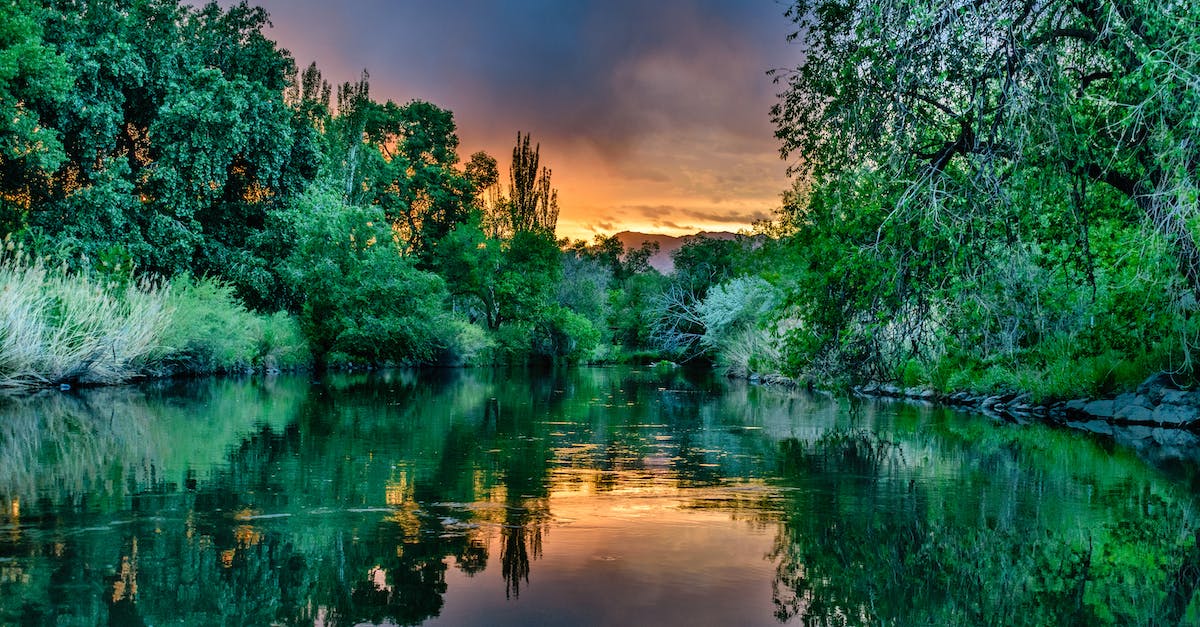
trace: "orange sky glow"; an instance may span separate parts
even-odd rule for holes
[[[773,0],[680,0],[547,3],[531,0],[498,3],[470,0],[456,2],[363,0],[334,4],[310,0],[260,0],[274,26],[266,32],[303,67],[315,60],[329,82],[356,80],[364,68],[370,72],[371,96],[378,101],[423,99],[455,112],[462,160],[482,149],[498,159],[504,183],[517,131],[528,132],[541,147],[542,164],[551,168],[561,210],[557,235],[581,240],[626,230],[677,235],[705,231],[736,231],[773,215],[782,191],[790,186],[768,113],[777,91],[766,70],[797,65],[799,52],[785,41],[791,25],[783,15],[786,6]]]

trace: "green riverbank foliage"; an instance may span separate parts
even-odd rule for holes
[[[30,259],[20,245],[0,254],[0,370],[0,389],[16,389],[54,384],[115,384],[150,375],[193,374],[242,371],[253,368],[297,367],[308,363],[307,345],[292,319],[280,314],[270,316],[251,313],[233,297],[232,288],[214,279],[195,279],[183,274],[166,283],[114,274],[106,282],[96,276],[72,271],[64,265],[50,267],[45,260]]]
[[[84,11],[49,0],[19,0],[0,9],[0,231],[41,262],[7,262],[10,279],[31,300],[7,299],[10,311],[39,311],[41,332],[11,322],[3,338],[8,380],[25,384],[72,379],[111,383],[139,373],[327,365],[654,361],[710,363],[731,374],[782,373],[828,384],[869,378],[949,390],[1029,392],[1036,400],[1115,393],[1159,370],[1194,377],[1200,261],[1196,235],[1200,13],[1189,3],[984,2],[965,9],[923,0],[872,3],[799,0],[788,11],[806,55],[799,66],[773,73],[782,93],[771,115],[797,183],[783,195],[777,219],[731,239],[694,237],[672,255],[675,269],[665,277],[648,265],[654,247],[628,250],[614,236],[574,242],[555,239],[559,198],[539,145],[519,131],[509,167],[483,152],[462,160],[453,113],[427,101],[380,102],[372,98],[369,75],[332,85],[314,64],[304,69],[263,35],[267,14],[248,5],[191,7],[175,0],[92,2]],[[95,346],[71,343],[46,330],[78,327],[110,343],[105,362]],[[187,324],[160,331],[168,295]],[[79,303],[68,321],[54,310],[53,297]],[[105,296],[46,296],[67,289],[56,280]]]
[[[2,305],[16,313],[2,337],[6,381],[19,386],[65,381],[112,383],[147,374],[326,365],[463,364],[589,359],[614,354],[606,314],[591,301],[572,304],[563,276],[564,255],[554,238],[559,203],[540,146],[519,132],[506,187],[495,158],[480,152],[462,165],[453,113],[420,99],[402,104],[372,100],[368,75],[334,86],[324,79],[315,64],[300,72],[290,54],[265,37],[266,11],[248,5],[195,7],[172,0],[95,2],[81,8],[48,0],[23,0],[0,7],[0,235],[22,246],[24,258],[5,262],[14,296]],[[62,319],[54,304],[60,301],[77,320]],[[109,347],[105,358],[84,337]],[[120,288],[106,287],[117,276]]]
[[[980,2],[969,7],[908,0],[869,3],[802,0],[788,10],[807,56],[801,66],[774,74],[783,91],[772,116],[798,182],[783,213],[798,255],[789,302],[799,323],[787,336],[786,359],[791,371],[819,378],[897,379],[944,389],[1028,391],[1041,398],[1114,393],[1158,369],[1192,377],[1198,330],[1193,314],[1200,289],[1196,224],[1197,72],[1200,68],[1200,14],[1191,2]]]

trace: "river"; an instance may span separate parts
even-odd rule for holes
[[[715,378],[709,373],[629,368],[574,368],[549,371],[495,370],[393,371],[310,380],[306,375],[181,381],[0,399],[0,624],[391,625],[1157,624],[1198,621],[1195,466],[1186,460],[1148,461],[1103,436],[1033,425],[1020,426],[929,406],[838,398]]]

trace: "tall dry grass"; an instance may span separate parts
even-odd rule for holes
[[[0,391],[42,387],[62,383],[90,385],[120,384],[142,376],[243,371],[252,368],[300,368],[310,363],[311,353],[295,319],[282,312],[269,317],[250,312],[236,299],[231,288],[215,279],[181,276],[169,281],[142,280],[102,281],[29,256],[20,246],[6,242],[0,253]]]
[[[164,352],[160,338],[172,319],[165,291],[151,281],[131,282],[125,285],[105,285],[61,267],[49,267],[44,260],[30,258],[20,246],[8,242],[0,255],[0,389],[25,388],[64,382],[91,384],[111,384],[125,382],[137,376]]]

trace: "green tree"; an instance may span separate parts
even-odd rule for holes
[[[86,9],[46,0],[5,5],[26,18],[2,21],[14,31],[33,18],[41,27],[42,52],[53,49],[55,56],[44,57],[28,44],[36,42],[35,32],[27,33],[19,66],[45,72],[45,81],[30,82],[18,73],[4,85],[32,119],[37,119],[44,154],[37,165],[26,159],[21,169],[6,161],[1,191],[4,197],[18,197],[28,209],[9,217],[8,230],[28,230],[31,238],[45,244],[43,251],[76,261],[81,253],[93,258],[115,247],[130,255],[141,270],[170,275],[185,270],[224,276],[235,282],[243,298],[271,288],[269,264],[253,253],[253,241],[281,197],[305,186],[312,174],[313,150],[297,149],[297,129],[303,129],[283,101],[283,92],[295,72],[291,58],[263,35],[267,13],[243,3],[224,9],[214,3],[198,9],[170,0],[107,0],[89,3]],[[65,78],[52,60],[65,63]]]
[[[440,277],[414,268],[411,258],[401,254],[385,216],[379,208],[346,205],[337,192],[315,188],[300,197],[294,206],[275,217],[282,222],[278,231],[290,234],[296,244],[282,271],[300,307],[300,321],[319,367],[324,365],[332,352],[372,363],[400,362],[407,363],[431,361],[445,342],[447,330],[442,315],[446,297],[445,284]]]
[[[844,2],[802,0],[788,10],[806,54],[798,68],[775,75],[785,87],[773,114],[784,155],[797,155],[792,165],[806,192],[790,209],[797,245],[805,249],[794,296],[806,322],[801,353],[837,353],[842,363],[864,365],[883,376],[908,356],[939,352],[947,343],[981,354],[984,346],[1008,345],[1006,358],[1028,352],[1056,335],[1095,352],[1118,341],[1085,330],[1089,327],[1112,328],[1126,289],[1117,279],[1123,272],[1104,255],[1096,233],[1122,238],[1139,231],[1145,244],[1132,259],[1166,297],[1128,322],[1150,345],[1162,341],[1187,307],[1200,287],[1200,257],[1193,232],[1198,184],[1193,167],[1197,104],[1189,78],[1200,68],[1200,33],[1197,9],[1188,3],[1098,2],[979,2],[966,7],[926,1]],[[1026,278],[1013,283],[1023,294],[1005,301],[995,287],[1006,280],[995,272],[1013,259],[1028,260]],[[1056,294],[1052,303],[1032,295]]]
[[[382,209],[408,251],[418,256],[426,266],[432,249],[455,225],[467,221],[472,206],[473,182],[456,168],[458,139],[452,113],[419,99],[400,106],[391,101],[381,104],[371,101],[366,73],[357,84],[346,83],[339,89],[338,114],[332,121],[329,162],[334,171],[331,178],[344,182],[346,201],[352,204],[372,204]]]
[[[550,187],[551,171],[543,166],[539,171],[540,144],[530,148],[530,137],[528,133],[523,136],[518,131],[517,144],[514,148],[510,176],[510,191],[508,201],[509,228],[512,233],[537,230],[545,231],[552,235],[555,230],[558,216],[557,191]]]
[[[65,157],[59,133],[43,121],[43,113],[52,110],[64,99],[70,86],[69,71],[65,59],[43,39],[45,10],[31,2],[9,2],[0,7],[0,232],[8,233],[23,226],[36,195],[41,196],[50,183],[49,174],[58,169]]]
[[[1169,243],[1189,288],[1200,294],[1200,250],[1187,223],[1195,211],[1197,190],[1194,143],[1198,107],[1191,79],[1200,68],[1200,9],[1190,3],[1151,4],[1144,2],[980,2],[965,8],[932,2],[901,0],[873,3],[802,0],[788,10],[798,27],[795,36],[806,49],[805,60],[795,71],[776,75],[787,87],[773,113],[785,154],[801,154],[793,170],[822,179],[848,172],[862,164],[873,164],[908,182],[897,209],[936,211],[944,206],[937,198],[944,193],[978,199],[966,208],[981,211],[1012,201],[1007,188],[1015,173],[1039,169],[1108,186],[1125,196]]]

